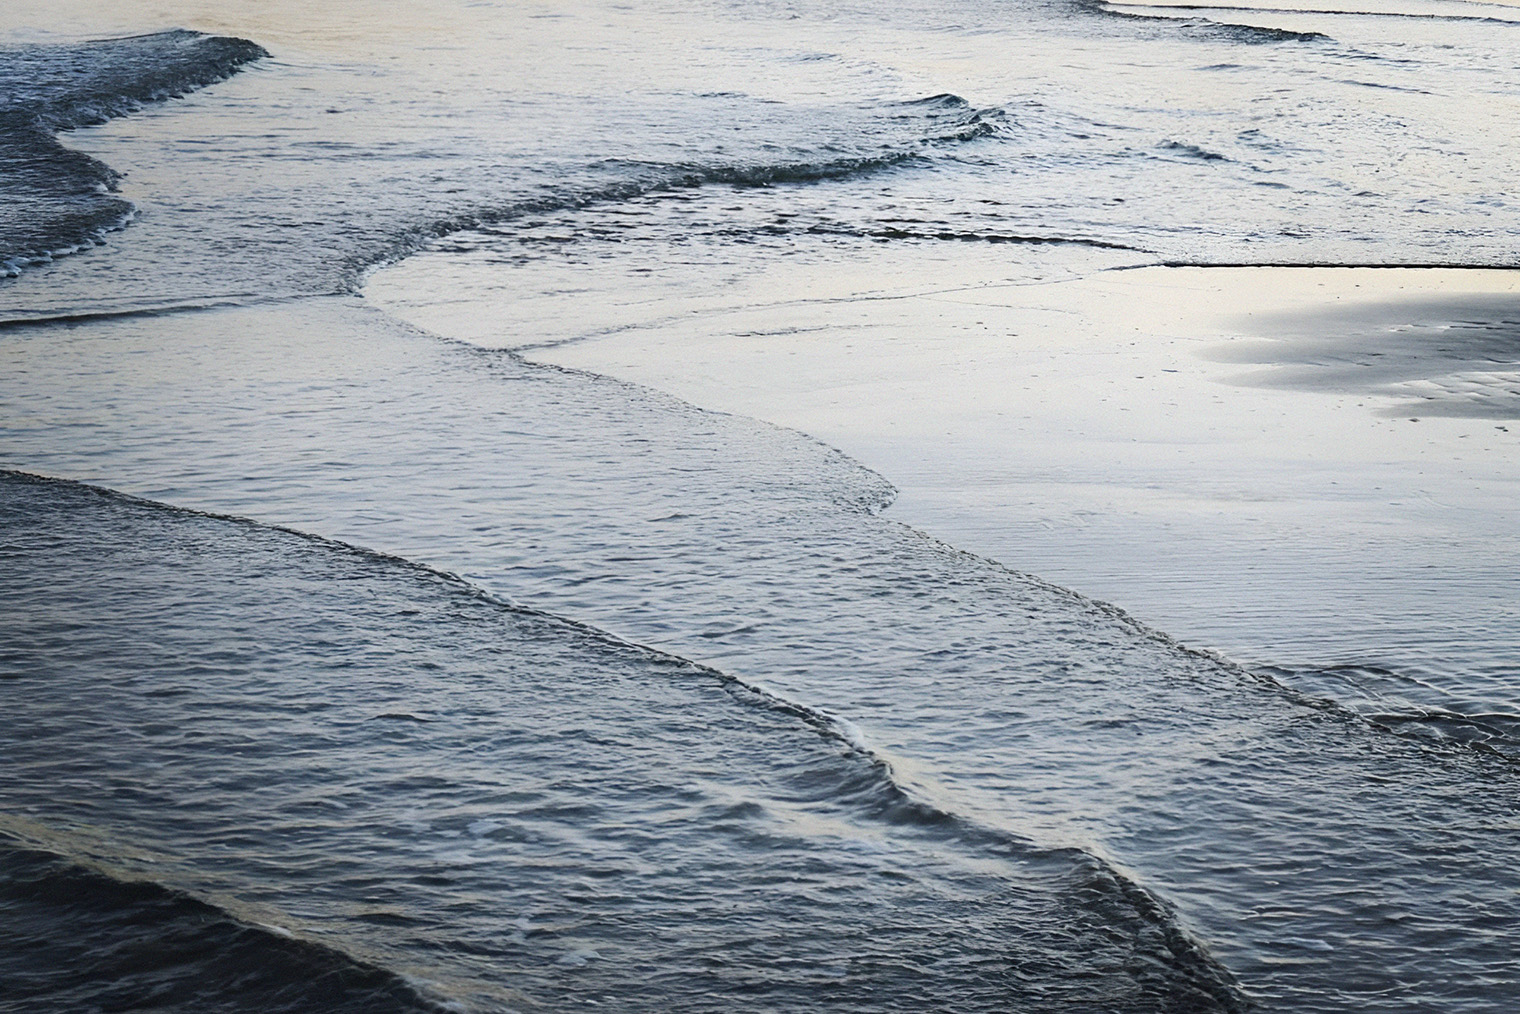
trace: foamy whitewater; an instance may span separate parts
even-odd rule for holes
[[[1520,8],[1449,0],[1177,7],[1070,0],[742,3],[458,2],[237,5],[20,2],[0,19],[0,999],[5,1011],[315,1011],[1511,1011],[1520,1006],[1520,589],[1515,578],[1520,410],[1519,210]]]

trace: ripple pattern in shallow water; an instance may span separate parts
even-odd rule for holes
[[[881,482],[819,444],[738,418],[712,415],[636,388],[435,341],[343,300],[29,330],[2,347],[8,466],[89,480],[187,506],[231,512],[367,546],[462,574],[495,592],[691,658],[853,723],[909,790],[939,809],[1049,849],[1079,846],[1115,861],[1156,894],[1176,902],[1185,925],[1263,1002],[1293,1011],[1405,1009],[1411,997],[1439,1009],[1503,1009],[1520,991],[1520,968],[1500,928],[1516,916],[1511,837],[1517,806],[1512,762],[1462,748],[1428,747],[1298,699],[1241,671],[1186,651],[1101,606],[954,550],[869,512],[887,496]],[[1483,978],[1452,979],[1452,967],[1483,967]]]
[[[306,538],[127,501],[89,488],[2,476],[5,684],[16,701],[0,739],[3,824],[102,868],[92,870],[0,843],[0,963],[11,997],[56,1011],[95,1010],[101,981],[115,982],[112,1003],[178,1010],[412,1009],[425,1003],[413,990],[491,1010],[612,1004],[621,1010],[925,1010],[950,997],[961,1010],[1068,1010],[1073,1003],[1159,1011],[1234,1008],[1228,977],[1178,933],[1163,910],[1080,852],[1046,852],[907,800],[881,767],[818,720],[710,672],[547,617],[511,609],[428,571]],[[223,913],[180,892],[230,900]]]

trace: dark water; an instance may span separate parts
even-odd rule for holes
[[[1473,147],[1488,118],[1394,114],[1379,94],[1442,70],[1442,87],[1508,88],[1509,27],[1440,20],[1398,36],[1382,22],[1303,15],[1296,26],[1140,21],[1089,7],[917,7],[888,16],[843,5],[766,10],[440,7],[436,24],[265,11],[258,44],[188,33],[10,48],[0,59],[10,117],[0,177],[30,204],[2,232],[13,268],[92,241],[134,209],[141,217],[107,243],[6,281],[0,349],[0,765],[0,1004],[19,1010],[814,1010],[1509,1010],[1520,996],[1514,738],[1506,716],[1358,715],[1338,703],[1331,673],[1308,694],[1176,643],[1108,607],[882,518],[889,482],[809,438],[604,379],[436,339],[345,295],[371,265],[472,227],[463,251],[513,258],[560,246],[592,261],[738,246],[829,264],[860,242],[1063,244],[1107,258],[1454,260],[1505,263],[1515,234],[1490,192],[1513,141]],[[54,132],[222,80],[89,135],[89,157],[59,147]],[[1414,137],[1403,159],[1467,174],[1433,193],[1410,172],[1382,175],[1379,154]],[[757,270],[750,259],[720,254],[714,272]],[[1411,227],[1415,205],[1447,224]]]
[[[51,1010],[152,1003],[177,1009],[406,1009],[423,1005],[413,989],[490,1006],[612,1004],[622,1009],[921,1010],[952,992],[957,1009],[1001,1010],[1013,994],[1030,1010],[1099,1001],[1137,1010],[1231,1009],[1229,978],[1180,933],[1156,901],[1077,849],[1045,849],[912,800],[829,719],[744,687],[728,676],[494,601],[471,587],[401,561],[248,524],[189,514],[77,486],[5,477],[6,690],[25,699],[26,721],[6,726],[5,935],[3,974],[9,997]],[[36,823],[50,829],[45,844],[86,858],[69,862],[21,844]],[[181,894],[229,900],[217,908]]]
[[[46,264],[52,257],[102,242],[106,231],[121,227],[130,217],[134,206],[112,193],[121,178],[116,169],[61,144],[56,133],[102,122],[225,78],[247,62],[267,55],[260,47],[243,40],[210,37],[186,31],[171,31],[137,38],[99,40],[75,46],[25,46],[7,51],[0,65],[0,165],[3,169],[6,199],[0,209],[0,269],[12,277],[24,266]]]

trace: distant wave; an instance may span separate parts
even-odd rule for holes
[[[889,105],[881,112],[884,121],[897,129],[897,139],[855,150],[840,150],[825,141],[791,159],[759,161],[662,162],[608,159],[595,164],[613,174],[613,180],[603,185],[550,193],[496,207],[480,207],[402,231],[384,253],[350,265],[350,286],[356,288],[366,273],[402,258],[449,234],[498,225],[526,216],[622,202],[649,195],[719,185],[753,188],[843,180],[866,176],[927,159],[939,148],[967,143],[999,133],[1006,119],[1005,111],[997,107],[976,108],[960,96],[946,93]]]
[[[1317,31],[1301,31],[1216,21],[1200,17],[1184,18],[1171,17],[1159,11],[1154,15],[1116,9],[1111,0],[1074,0],[1078,10],[1107,17],[1170,27],[1175,30],[1215,37],[1221,37],[1247,44],[1269,44],[1287,42],[1309,42],[1325,40],[1329,37]]]
[[[29,116],[38,127],[54,132],[95,124],[132,112],[145,104],[177,97],[228,77],[248,62],[269,56],[266,50],[250,41],[177,29],[140,36],[92,41],[70,46],[23,47],[0,51],[0,85],[8,93],[7,112]]]
[[[208,36],[182,29],[142,36],[94,41],[65,46],[26,46],[0,50],[0,95],[7,96],[0,108],[0,181],[7,198],[0,210],[0,274],[14,276],[23,268],[99,243],[103,235],[128,223],[134,211],[131,203],[113,194],[121,174],[99,161],[63,146],[54,135],[58,132],[104,122],[149,104],[178,96],[230,76],[246,63],[268,55],[262,48],[247,40]]]
[[[650,169],[665,176],[660,186],[676,188],[716,183],[755,187],[786,183],[844,179],[869,174],[924,157],[927,148],[975,140],[996,133],[1005,113],[998,108],[976,109],[960,96],[944,93],[887,106],[884,117],[887,122],[904,128],[910,139],[872,152],[832,154],[830,145],[820,144],[816,157],[771,163],[690,163],[656,164],[610,160],[604,164]]]
[[[1390,10],[1386,11],[1346,8],[1306,8],[1199,3],[1181,4],[1168,3],[1155,5],[1157,12],[1169,10],[1197,12],[1221,11],[1258,14],[1301,15],[1366,18],[1391,18],[1433,21],[1490,23],[1500,25],[1512,25],[1517,23],[1515,19],[1483,15],[1402,11]],[[1112,0],[1136,7],[1151,6],[1144,0]]]
[[[1088,237],[956,230],[929,227],[913,228],[886,225],[874,228],[814,223],[791,229],[779,224],[771,224],[751,231],[768,235],[784,235],[798,232],[813,235],[837,236],[884,241],[924,241],[1041,246],[1079,246],[1097,249],[1149,253],[1140,247]]]
[[[1193,144],[1171,140],[1167,140],[1158,145],[1159,149],[1177,155],[1202,161],[1231,161],[1225,155]]]

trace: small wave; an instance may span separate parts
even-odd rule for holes
[[[1315,31],[1300,31],[1257,26],[1222,23],[1203,20],[1203,24],[1237,40],[1251,44],[1266,44],[1288,42],[1328,42],[1331,37],[1323,33]]]
[[[284,301],[292,296],[262,296],[249,293],[232,293],[218,298],[183,301],[136,303],[68,313],[56,313],[45,311],[31,312],[21,309],[0,312],[0,329],[138,318],[148,318],[180,313],[248,306]]]
[[[244,40],[176,30],[131,38],[101,40],[66,46],[31,46],[0,50],[0,176],[7,200],[0,210],[0,275],[14,277],[22,270],[103,243],[107,234],[128,225],[136,211],[131,203],[113,194],[120,174],[99,161],[61,145],[55,133],[107,121],[153,102],[164,101],[228,77],[246,63],[268,55],[261,47]]]
[[[883,116],[902,136],[861,150],[835,153],[827,144],[798,153],[799,157],[771,162],[664,162],[606,159],[594,164],[614,178],[605,185],[543,195],[496,207],[479,207],[398,233],[388,250],[349,265],[349,288],[357,289],[367,274],[452,234],[498,226],[524,217],[624,202],[651,195],[716,185],[755,188],[849,180],[928,161],[936,151],[998,134],[1008,118],[1004,110],[996,107],[976,108],[960,96],[946,93],[891,104]]]
[[[1429,269],[1483,271],[1514,268],[1514,264],[1502,261],[1484,262],[1456,256],[1449,260],[1414,259],[1377,262],[1350,260],[1317,259],[1312,257],[1297,259],[1267,259],[1235,260],[1223,258],[1215,260],[1199,258],[1187,259],[1166,259],[1159,262],[1159,266],[1182,268],[1287,268],[1394,270]],[[1256,186],[1274,186],[1268,181],[1258,181]]]
[[[1289,42],[1311,42],[1326,41],[1329,37],[1317,31],[1301,31],[1216,21],[1200,17],[1178,18],[1161,13],[1151,14],[1118,9],[1111,0],[1074,0],[1076,8],[1082,11],[1106,17],[1169,27],[1176,31],[1256,45]]]
[[[951,94],[942,94],[901,102],[887,108],[886,120],[904,126],[909,137],[876,149],[834,156],[803,153],[805,157],[773,163],[652,163],[608,159],[602,165],[628,171],[642,186],[639,193],[662,189],[681,189],[711,184],[725,184],[748,187],[847,179],[870,174],[924,158],[935,147],[971,141],[997,133],[1006,116],[1000,108],[975,109],[964,98]]]
[[[1196,18],[1183,20],[1182,24],[1199,33],[1224,37],[1237,42],[1256,45],[1297,42],[1327,42],[1330,37],[1318,31],[1302,31],[1262,26],[1213,21],[1209,19]]]
[[[846,179],[870,174],[916,160],[920,157],[919,151],[909,149],[875,155],[788,163],[726,166],[720,165],[678,164],[662,167],[647,167],[668,174],[650,189],[683,189],[712,184],[728,184],[740,187],[762,187],[790,183],[802,183]],[[973,136],[982,136],[986,131],[978,130]]]
[[[252,922],[163,884],[124,876],[35,847],[7,833],[0,833],[0,970],[8,1006],[57,1012],[142,1009],[169,1012],[258,1010],[264,1012],[395,1012],[399,1014],[440,1014],[446,1008],[426,998],[398,974],[305,939],[283,927]]]
[[[1080,246],[1089,248],[1147,253],[1139,247],[1087,237],[963,231],[940,229],[915,229],[893,226],[855,229],[818,224],[805,227],[804,232],[815,235],[833,235],[885,241],[926,241],[1045,246]],[[785,232],[784,226],[769,226],[762,230],[769,233]]]
[[[935,829],[977,849],[995,855],[1060,854],[1074,863],[1066,888],[1073,907],[1093,920],[1089,931],[1113,940],[1129,939],[1137,946],[1126,968],[1148,992],[1195,1011],[1243,1012],[1250,1007],[1232,973],[1186,930],[1170,904],[1093,853],[1074,847],[1047,850],[999,828],[990,827],[927,801],[900,782],[890,757],[872,744],[855,724],[824,711],[793,702],[715,670],[707,670],[754,704],[792,715],[869,763],[876,776],[860,787],[876,799],[875,816],[889,823]]]
[[[1332,665],[1316,667],[1260,667],[1255,671],[1294,692],[1319,699],[1324,706],[1345,712],[1385,733],[1416,739],[1426,744],[1442,748],[1477,749],[1520,760],[1520,713],[1491,707],[1464,707],[1425,682],[1388,668],[1374,665]]]
[[[1204,161],[1230,161],[1226,155],[1192,144],[1169,139],[1157,145],[1157,149],[1184,157]]]
[[[1424,709],[1412,713],[1370,711],[1364,716],[1373,724],[1391,731],[1431,738],[1443,743],[1452,743],[1493,750],[1502,754],[1513,755],[1520,754],[1520,715],[1506,712],[1490,712],[1467,714],[1441,709]]]
[[[1348,7],[1344,8],[1280,7],[1268,5],[1259,6],[1232,4],[1168,4],[1159,7],[1166,10],[1191,11],[1219,11],[1258,14],[1368,18],[1390,18],[1429,21],[1489,23],[1499,25],[1512,25],[1516,23],[1513,19],[1488,15],[1362,9]],[[1143,0],[1139,0],[1131,6],[1146,6]]]
[[[68,46],[37,46],[0,50],[0,86],[7,94],[6,112],[29,116],[38,127],[51,133],[105,122],[150,104],[180,96],[233,75],[245,64],[269,56],[266,50],[251,41],[177,29],[125,38],[96,40]]]
[[[1386,83],[1352,79],[1344,79],[1339,83],[1350,86],[1401,92],[1409,94],[1428,95],[1434,94],[1426,89],[1406,87]]]

